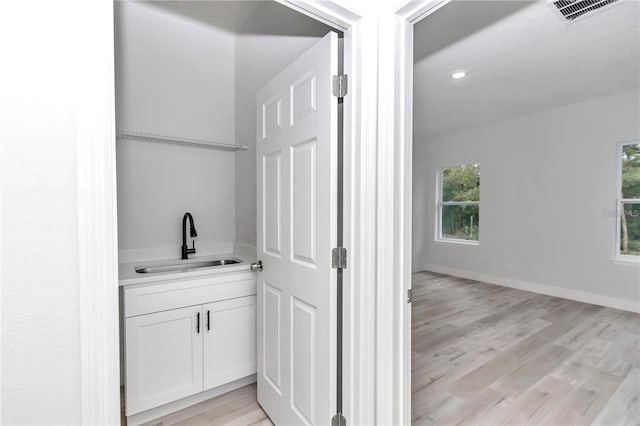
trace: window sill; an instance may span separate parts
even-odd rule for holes
[[[640,256],[618,256],[611,259],[612,262],[617,265],[634,266],[640,267]]]
[[[457,245],[462,246],[477,247],[480,245],[479,241],[467,240],[445,239],[435,239],[434,242],[449,245]]]

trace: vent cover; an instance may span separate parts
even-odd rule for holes
[[[564,23],[568,24],[582,20],[601,12],[620,3],[620,0],[558,0],[554,1],[550,1],[548,4],[554,12]]]

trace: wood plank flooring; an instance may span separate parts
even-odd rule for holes
[[[640,425],[640,315],[602,307],[433,273],[423,272],[413,275],[412,342],[412,424],[425,425]],[[256,401],[256,388],[253,384],[148,423],[153,426],[256,425],[272,425]]]
[[[256,384],[254,383],[184,409],[147,423],[143,426],[192,426],[227,425],[232,426],[249,425],[272,426],[272,423],[258,404],[256,398]]]
[[[423,425],[640,425],[640,315],[583,303],[422,271],[413,275],[412,344],[412,423]]]

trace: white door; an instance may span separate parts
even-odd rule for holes
[[[201,306],[196,306],[126,318],[126,358],[127,362],[126,381],[126,415],[129,416],[199,392],[203,391],[202,370],[202,322]]]
[[[256,296],[236,298],[212,303],[203,306],[203,344],[204,391],[256,373]]]
[[[337,181],[337,98],[332,95],[332,76],[338,72],[338,34],[329,33],[264,86],[257,94],[257,229],[258,257],[263,263],[263,271],[258,273],[258,401],[276,425],[329,424],[335,409],[336,341],[336,271],[331,269],[331,250],[336,241]]]

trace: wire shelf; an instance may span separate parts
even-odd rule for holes
[[[137,132],[126,130],[118,130],[117,137],[123,139],[129,139],[177,145],[227,151],[233,152],[248,149],[247,145],[230,144],[203,140],[185,138],[147,133]]]

